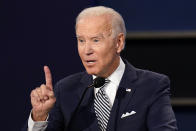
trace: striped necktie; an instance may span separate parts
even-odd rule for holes
[[[98,121],[99,129],[102,131],[106,131],[107,127],[107,125],[110,115],[111,108],[109,104],[109,100],[103,88],[103,85],[96,94],[96,96],[94,100],[94,107],[95,111]]]

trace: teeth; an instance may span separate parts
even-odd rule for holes
[[[94,61],[88,61],[88,63],[94,63]]]
[[[87,63],[94,63],[96,61],[91,60],[93,61],[88,60],[90,61],[87,61]]]

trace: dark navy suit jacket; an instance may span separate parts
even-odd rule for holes
[[[110,131],[177,131],[177,126],[175,116],[172,109],[170,102],[170,85],[169,80],[167,76],[149,71],[138,69],[132,66],[132,65],[125,61],[125,71],[119,86],[113,106],[111,111],[111,115],[108,123],[107,130]],[[75,74],[67,77],[63,79],[56,84],[55,91],[56,96],[57,100],[55,106],[52,110],[49,116],[49,123],[46,131],[98,131],[98,126],[96,117],[93,106],[94,102],[94,88],[89,88],[86,93],[79,107],[76,112],[76,108],[81,98],[84,91],[92,82],[92,76],[87,74],[85,71],[81,73]],[[132,111],[137,113],[123,117],[121,115],[128,113],[132,112]]]

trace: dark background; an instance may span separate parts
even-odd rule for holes
[[[131,39],[127,38],[126,42],[127,44],[125,49],[122,53],[121,56],[122,56],[130,61],[136,67],[149,70],[165,74],[169,76],[171,83],[171,87],[172,97],[175,98],[195,98],[196,96],[196,90],[195,85],[196,77],[193,76],[196,74],[196,61],[194,60],[196,55],[196,43],[195,45],[196,39],[194,38],[161,38]]]
[[[21,127],[27,119],[31,108],[29,95],[32,89],[38,86],[44,82],[44,77],[43,66],[48,65],[52,71],[53,77],[53,82],[55,83],[62,78],[71,74],[84,70],[77,52],[77,46],[74,27],[77,14],[84,8],[96,5],[104,5],[112,7],[121,13],[125,20],[128,32],[137,33],[155,31],[192,31],[196,30],[196,19],[195,14],[196,10],[195,6],[196,2],[192,0],[175,0],[171,1],[167,0],[163,1],[151,0],[147,1],[143,0],[124,0],[120,2],[108,0],[107,1],[95,0],[74,0],[68,1],[58,0],[54,1],[50,0],[35,0],[31,1],[19,0],[1,0],[0,3],[0,84],[1,91],[0,100],[1,105],[0,112],[0,116],[1,130],[12,131],[20,130]],[[163,37],[159,38],[150,37],[152,38],[127,38],[126,43],[126,47],[121,56],[126,58],[135,66],[140,68],[147,69],[168,75],[171,80],[172,98],[191,97],[196,97],[195,92],[195,79],[196,69],[194,68],[196,64],[195,60],[196,38],[192,36],[172,38]],[[195,131],[196,109],[195,105],[183,106],[184,105],[177,106],[173,105],[174,110],[178,121],[179,130],[184,131]]]

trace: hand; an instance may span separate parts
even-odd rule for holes
[[[48,114],[54,105],[56,101],[56,99],[54,95],[52,81],[52,76],[50,70],[48,66],[44,66],[44,68],[46,84],[43,84],[39,87],[33,90],[32,91],[30,96],[31,98],[31,103],[33,108],[32,111],[32,119],[35,121],[45,121],[48,115]]]

